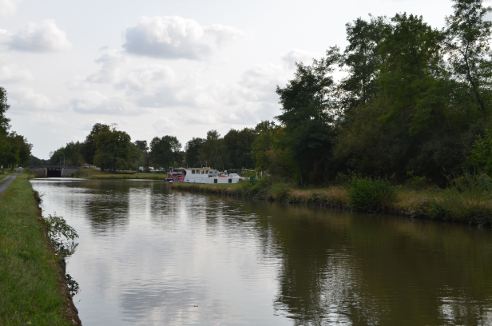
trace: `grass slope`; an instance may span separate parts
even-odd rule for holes
[[[167,173],[135,173],[131,174],[115,173],[103,172],[97,169],[80,169],[74,176],[76,177],[90,179],[142,179],[161,180],[165,180],[167,176]]]
[[[374,194],[378,189],[371,188],[354,197],[354,186],[334,186],[322,188],[299,188],[289,184],[281,183],[257,183],[241,182],[237,184],[206,184],[174,183],[172,189],[213,194],[299,204],[344,208],[371,213],[376,212],[427,218],[471,224],[492,226],[492,194],[484,190],[481,184],[473,185],[472,179],[465,188],[453,187],[446,189],[413,189],[400,186],[392,187],[394,195],[378,203],[379,199]],[[368,208],[360,207],[355,199],[365,195],[365,201],[374,202],[379,206]]]
[[[59,267],[45,235],[39,217],[39,212],[33,194],[32,186],[27,179],[28,174],[22,174],[17,177],[6,192],[0,195],[0,325],[72,325],[67,316],[67,299],[61,288],[62,280]]]

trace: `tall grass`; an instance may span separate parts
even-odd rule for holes
[[[450,220],[481,225],[492,225],[492,180],[486,174],[478,175],[474,175],[466,173],[462,176],[451,180],[451,186],[442,191],[440,196],[432,198],[428,204],[427,213],[430,217],[443,220]]]

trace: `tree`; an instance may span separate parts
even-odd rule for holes
[[[4,162],[13,169],[15,165],[18,165],[26,163],[29,161],[31,153],[32,145],[28,143],[26,139],[22,136],[15,133],[16,132],[11,132],[7,137],[9,144],[9,151],[5,153],[4,158]]]
[[[297,63],[297,70],[295,74],[295,78],[288,83],[285,88],[277,87],[277,93],[280,97],[280,101],[282,114],[276,117],[284,126],[284,137],[280,139],[281,148],[289,151],[297,166],[297,176],[302,184],[304,180],[316,183],[324,181],[328,175],[329,162],[331,157],[333,130],[332,126],[334,121],[332,111],[333,101],[330,97],[334,91],[334,82],[331,74],[333,70],[332,65],[339,62],[340,56],[337,48],[331,48],[327,52],[327,57],[323,59],[314,61],[312,66],[306,66],[301,63]]]
[[[490,54],[490,42],[492,22],[484,20],[486,15],[492,11],[491,7],[483,7],[482,0],[453,0],[453,4],[454,11],[453,15],[446,17],[446,46],[447,52],[450,56],[449,60],[455,80],[462,81],[466,81],[466,85],[469,90],[469,95],[473,97],[478,110],[484,115],[487,113],[491,97],[491,92],[492,64]]]
[[[7,157],[10,150],[10,143],[8,139],[8,131],[10,127],[9,123],[10,119],[5,116],[6,111],[9,109],[9,105],[7,103],[7,94],[6,90],[2,87],[0,87],[0,164],[6,163]],[[4,171],[2,168],[2,174]]]
[[[152,161],[153,165],[162,168],[166,168],[174,166],[174,163],[179,159],[181,144],[176,137],[167,135],[161,138],[155,137],[152,140],[150,144],[150,154]]]
[[[406,120],[410,117],[410,122],[408,126],[413,133],[427,126],[436,115],[442,115],[443,104],[445,100],[441,95],[445,96],[446,92],[441,92],[442,88],[441,77],[443,77],[442,60],[443,55],[442,46],[444,35],[437,30],[433,29],[423,21],[422,16],[396,14],[391,20],[393,24],[386,27],[385,38],[378,49],[383,57],[383,62],[380,66],[379,84],[390,103],[390,111],[387,117],[389,119],[400,117]]]
[[[5,115],[6,111],[11,107],[7,104],[7,91],[2,87],[0,87],[0,135],[6,135],[10,126],[9,124],[10,120]]]
[[[63,147],[61,147],[55,151],[52,152],[50,156],[49,163],[56,164],[60,161],[60,155],[63,162],[67,165],[77,166],[81,166],[84,162],[83,163],[83,158],[81,152],[82,144],[79,142],[69,142]]]
[[[264,171],[268,169],[270,165],[269,156],[274,149],[274,145],[277,140],[275,137],[276,132],[279,128],[274,121],[268,121],[266,120],[259,123],[255,128],[255,132],[257,135],[251,147],[251,154],[256,162],[255,168]]]
[[[255,165],[253,157],[251,155],[251,146],[254,141],[256,134],[255,130],[250,128],[244,128],[243,130],[239,130],[231,129],[224,137],[224,143],[226,150],[226,156],[228,159],[227,163],[227,168],[234,168],[238,169],[243,168],[253,168]]]
[[[145,152],[149,150],[149,148],[146,140],[137,140],[133,143],[143,152]]]
[[[143,166],[146,172],[149,172],[150,168],[150,159],[149,148],[148,144],[146,140],[137,140],[132,147],[132,161],[134,162],[135,168],[136,169],[137,169],[141,166]]]
[[[345,95],[342,101],[345,109],[352,109],[360,105],[364,105],[377,94],[378,90],[377,79],[377,73],[382,62],[378,49],[381,43],[384,39],[384,33],[385,29],[388,24],[386,17],[372,17],[369,22],[359,18],[352,23],[346,24],[347,40],[349,43],[345,50],[341,65],[347,68],[348,76],[341,82],[340,87]]]
[[[206,140],[202,138],[197,137],[193,137],[190,141],[187,142],[185,147],[186,163],[189,167],[200,167],[204,166],[205,162],[202,157],[202,153],[201,150]]]
[[[130,153],[130,149],[131,137],[125,132],[116,130],[116,126],[111,129],[95,133],[94,140],[96,147],[96,151],[94,157],[94,163],[99,166],[103,170],[108,169],[111,171],[126,169],[132,167]]]
[[[95,139],[97,134],[110,131],[110,126],[105,124],[96,123],[93,127],[90,133],[86,138],[86,139],[82,145],[81,149],[81,153],[87,163],[94,164],[94,157],[96,153],[97,148]]]
[[[226,147],[225,149],[223,138],[221,138],[219,133],[215,130],[211,130],[207,132],[207,137],[205,142],[201,150],[201,153],[205,162],[208,166],[213,167],[217,169],[225,169],[225,165],[227,161],[226,152]]]

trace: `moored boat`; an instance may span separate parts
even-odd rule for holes
[[[220,172],[208,167],[203,168],[183,168],[175,169],[168,173],[168,179],[172,179],[173,182],[198,183],[206,184],[211,183],[236,183],[242,180],[247,180],[247,178],[241,177],[239,174],[235,173]]]

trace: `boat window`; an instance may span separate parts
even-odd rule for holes
[[[216,178],[215,180],[214,178],[214,183],[218,183]]]
[[[232,179],[228,179],[228,182],[231,183],[232,183]]]
[[[195,170],[192,170],[192,174],[195,174]]]

